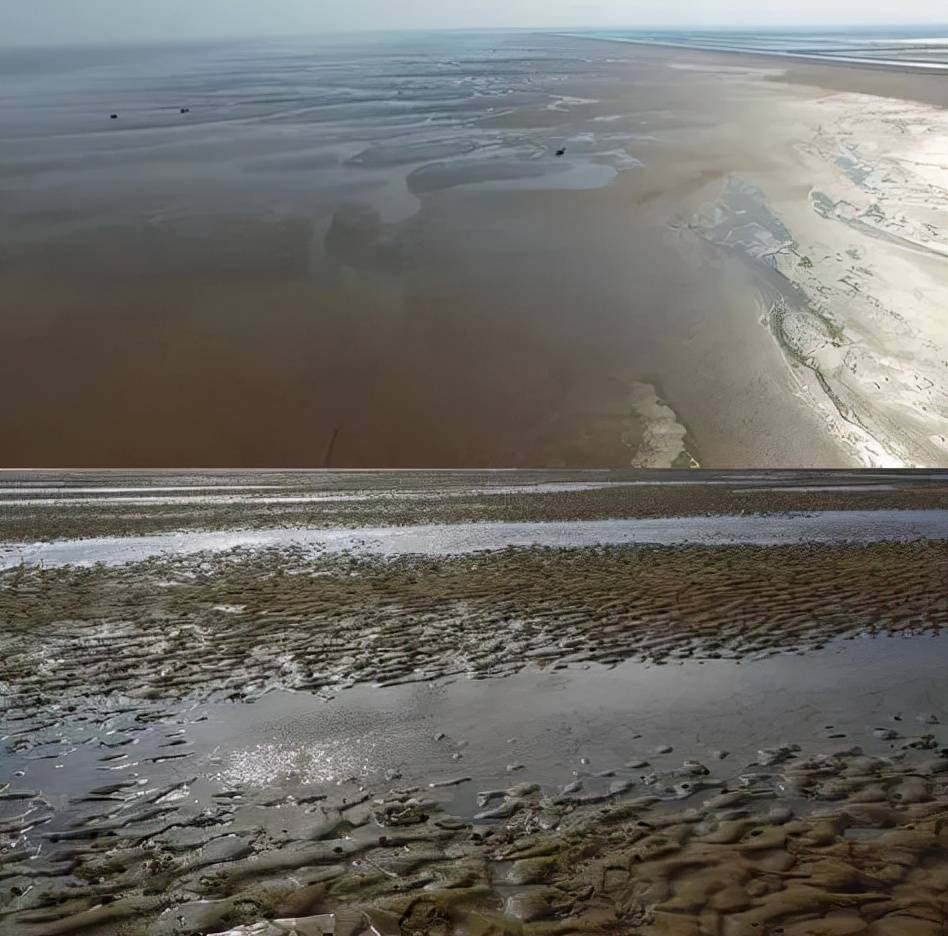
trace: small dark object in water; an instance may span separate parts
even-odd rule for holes
[[[185,114],[190,113],[190,108],[188,107],[184,107],[180,108],[180,114]]]
[[[565,155],[566,151],[566,147],[564,147],[557,150],[556,150],[555,154],[557,157],[561,157]]]
[[[114,120],[118,118],[118,114],[113,113],[113,114],[110,115],[110,119]]]

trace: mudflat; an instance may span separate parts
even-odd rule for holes
[[[0,510],[33,515],[34,539],[0,534],[0,931],[21,934],[431,934],[739,934],[940,934],[948,921],[948,745],[944,686],[948,517],[944,472],[9,472],[0,483]],[[79,523],[99,510],[103,521],[84,536]]]
[[[0,410],[0,463],[9,466],[633,466],[936,466],[948,464],[945,287],[945,91],[943,77],[518,32],[330,43],[294,42],[11,54],[5,58],[4,140],[0,144],[0,394],[18,403]]]

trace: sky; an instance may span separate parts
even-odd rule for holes
[[[361,29],[424,28],[614,26],[707,26],[943,23],[948,19],[948,0],[796,0],[768,4],[759,0],[0,0],[0,45],[20,45],[184,39],[344,31]]]

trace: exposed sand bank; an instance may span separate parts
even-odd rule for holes
[[[948,451],[948,356],[948,326],[943,307],[948,274],[948,242],[943,224],[944,205],[948,203],[948,170],[942,154],[948,112],[928,106],[850,93],[789,103],[784,120],[790,129],[781,141],[793,148],[771,170],[729,179],[720,200],[696,225],[716,243],[737,251],[762,270],[768,325],[785,353],[800,393],[824,414],[833,431],[865,466],[941,464]],[[804,179],[808,197],[800,198]]]
[[[702,76],[728,104],[724,126],[688,127],[687,140],[706,167],[698,182],[706,203],[682,224],[746,264],[760,291],[764,319],[790,366],[792,387],[858,464],[876,466],[943,464],[948,454],[948,323],[942,310],[948,277],[948,237],[944,228],[944,209],[948,201],[948,172],[944,149],[948,112],[938,105],[828,89],[857,87],[861,76],[850,69],[821,68],[811,73],[802,65],[789,70],[778,60],[686,54],[683,61],[666,62],[674,70]],[[913,84],[909,77],[866,74],[866,87],[911,97]],[[681,132],[656,137],[664,156],[686,142]],[[920,78],[917,89],[925,99],[928,79]],[[672,168],[666,186],[681,173]]]

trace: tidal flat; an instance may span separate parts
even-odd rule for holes
[[[78,50],[21,50],[2,54],[5,93],[0,100],[0,396],[18,403],[0,409],[0,463],[7,466],[623,467],[945,467],[948,463],[945,210],[948,203],[945,76],[527,32],[471,33]]]
[[[26,936],[93,933],[114,936],[334,934],[641,934],[645,936],[941,934],[948,922],[948,701],[944,681],[948,616],[948,478],[943,472],[5,472],[0,479],[0,555],[0,638],[0,932]],[[116,543],[177,537],[174,548],[116,549]],[[76,524],[98,511],[102,515],[87,537]],[[30,514],[36,536],[10,536]],[[271,539],[240,541],[242,513],[246,531]],[[220,532],[235,542],[200,540]]]

